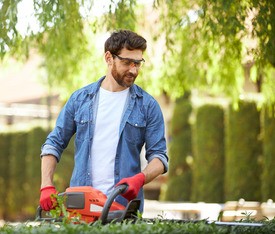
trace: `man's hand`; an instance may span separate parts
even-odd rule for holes
[[[127,190],[121,195],[129,201],[132,200],[137,197],[139,191],[144,184],[145,182],[145,176],[142,172],[138,174],[137,174],[134,176],[126,178],[124,178],[119,182],[115,185],[117,186],[123,184],[127,184],[128,186]]]
[[[48,186],[41,188],[40,193],[41,191],[40,200],[40,205],[43,210],[48,211],[54,208],[55,202],[56,204],[56,199],[51,196],[52,194],[56,194],[58,193],[55,188],[54,186]]]

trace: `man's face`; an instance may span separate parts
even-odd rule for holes
[[[111,69],[111,73],[113,77],[119,85],[126,88],[132,86],[135,81],[135,80],[138,75],[139,70],[142,60],[142,51],[140,50],[135,50],[131,51],[126,49],[122,49],[120,54],[118,55],[113,55],[113,65]]]

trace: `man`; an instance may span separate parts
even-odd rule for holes
[[[141,200],[141,212],[143,208],[144,197],[142,187],[161,174],[166,172],[168,167],[168,158],[166,152],[166,144],[164,128],[164,122],[161,110],[155,99],[136,85],[134,83],[144,59],[141,57],[146,49],[146,39],[128,30],[121,30],[112,33],[105,43],[105,59],[107,66],[107,74],[96,82],[74,92],[59,114],[55,127],[49,135],[42,147],[41,158],[41,187],[40,206],[46,211],[53,208],[51,194],[57,193],[53,183],[54,171],[63,151],[67,146],[72,136],[76,133],[75,144],[75,164],[71,179],[70,186],[91,186],[100,190],[108,196],[114,187],[125,182],[129,188],[115,200],[124,205],[136,197]],[[140,153],[144,143],[148,163],[145,169],[141,172]]]

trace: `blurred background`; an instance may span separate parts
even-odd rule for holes
[[[144,56],[146,62],[136,82],[158,100],[162,108],[166,123],[167,142],[169,151],[169,172],[145,186],[145,198],[152,207],[158,206],[148,201],[157,201],[163,204],[170,203],[170,209],[173,204],[193,204],[210,203],[221,204],[221,208],[235,211],[249,201],[255,209],[267,217],[264,208],[269,204],[272,209],[275,196],[275,120],[274,113],[275,91],[275,2],[270,0],[219,0],[215,1],[195,0],[106,0],[102,1],[82,0],[1,0],[0,5],[0,194],[0,219],[9,220],[22,220],[33,219],[39,202],[40,176],[40,148],[54,124],[59,111],[73,91],[98,79],[105,74],[106,69],[103,57],[104,53],[104,42],[114,29],[130,29],[146,37],[148,48]],[[69,185],[73,163],[74,148],[72,139],[58,166],[54,182],[59,191],[64,191]],[[209,212],[214,207],[207,207]]]

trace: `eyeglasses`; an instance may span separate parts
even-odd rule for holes
[[[123,62],[121,63],[125,66],[130,67],[136,67],[137,69],[141,69],[140,68],[143,64],[146,61],[142,58],[143,59],[139,60],[128,58],[121,57],[115,54],[111,54],[116,57],[121,61]]]

